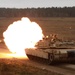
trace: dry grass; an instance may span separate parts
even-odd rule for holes
[[[31,21],[34,21],[38,23],[41,27],[43,31],[44,35],[48,35],[54,33],[54,34],[58,34],[59,37],[62,38],[74,39],[75,41],[75,34],[74,36],[75,32],[75,18],[30,18]],[[20,18],[0,18],[0,38],[3,38],[2,35],[5,30],[6,30],[9,25],[15,21],[22,19]]]
[[[74,36],[75,32],[75,18],[46,18],[48,19],[43,19],[36,22],[39,23],[39,24],[42,28],[45,35],[48,35],[54,33],[55,34],[59,34],[57,35],[61,38],[71,39],[75,39],[75,34]]]
[[[30,66],[25,63],[25,60],[15,59],[0,59],[0,75],[62,75],[60,74],[54,73],[46,70],[44,69],[39,69],[35,67]]]

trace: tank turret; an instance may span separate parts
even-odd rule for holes
[[[53,35],[52,33],[52,35],[44,37],[43,40],[41,40],[38,42],[37,43],[35,46],[35,47],[40,48],[71,48],[75,47],[75,41],[71,40],[73,41],[63,40],[58,38],[56,34]]]

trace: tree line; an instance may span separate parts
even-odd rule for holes
[[[50,7],[52,8],[48,7],[50,8],[0,8],[0,17],[75,17],[75,7],[62,7],[64,8],[58,7]]]

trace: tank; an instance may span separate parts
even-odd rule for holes
[[[71,40],[65,40],[59,39],[57,35],[56,34],[52,34],[48,36],[45,36],[43,39],[36,43],[35,48],[29,48],[25,49],[26,54],[28,57],[28,58],[33,60],[34,58],[37,59],[38,58],[39,59],[43,59],[47,60],[49,64],[51,64],[55,61],[59,61],[66,60],[66,61],[71,60],[69,61],[74,60],[75,60],[75,41]]]

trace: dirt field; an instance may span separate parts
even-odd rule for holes
[[[26,60],[14,59],[0,59],[0,75],[63,75],[61,74],[56,73],[49,71],[48,71],[45,69],[40,69],[36,67],[34,67],[30,65],[28,65]]]
[[[41,27],[43,31],[44,35],[54,34],[58,34],[59,37],[65,39],[73,39],[71,40],[75,39],[75,34],[74,36],[75,32],[75,18],[30,18],[31,21],[34,21],[38,23]],[[22,19],[20,18],[0,18],[0,39],[4,37],[2,37],[3,32],[7,29],[7,27],[15,21]]]
[[[43,31],[44,35],[54,34],[58,34],[59,38],[68,39],[75,40],[75,18],[30,18],[31,21],[34,21],[38,23],[41,27]],[[48,71],[43,69],[39,69],[35,67],[24,64],[21,62],[19,61],[21,60],[15,60],[11,59],[13,60],[5,59],[0,59],[0,75],[31,75],[29,74],[33,75],[37,74],[35,75],[61,75],[50,71]],[[22,19],[20,18],[0,18],[0,40],[3,39],[3,33],[7,28],[9,25],[15,21]],[[6,47],[0,44],[0,49],[1,47],[4,48]],[[0,52],[2,52],[1,49]]]

